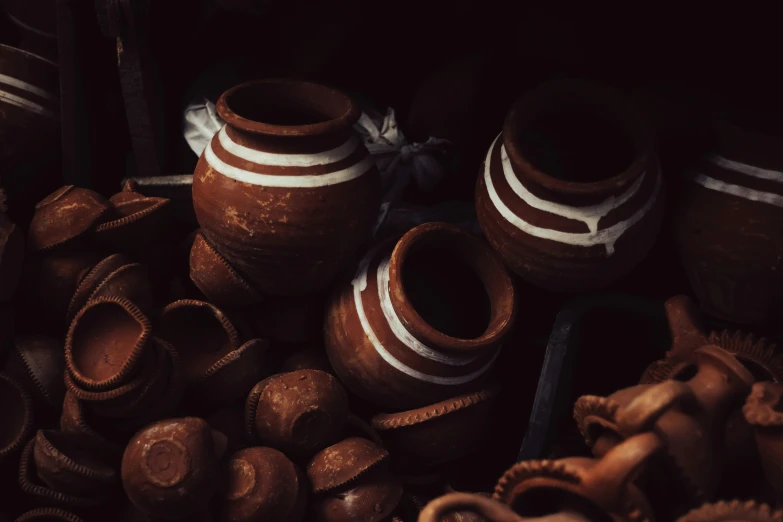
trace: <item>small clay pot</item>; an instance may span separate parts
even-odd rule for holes
[[[76,316],[69,329],[65,345],[65,357],[68,374],[76,384],[88,390],[103,391],[113,389],[130,381],[139,368],[143,356],[150,348],[151,324],[142,311],[126,298],[110,296],[98,298],[89,302]]]
[[[80,496],[92,496],[105,495],[119,480],[119,474],[94,452],[90,439],[77,434],[51,430],[39,430],[36,437],[33,455],[39,479],[55,491]]]
[[[314,456],[307,465],[307,475],[315,493],[333,492],[353,482],[354,480],[385,462],[389,454],[385,449],[366,439],[357,437],[351,437],[324,449]]]
[[[125,298],[133,303],[145,314],[150,314],[153,310],[153,293],[146,267],[137,263],[133,263],[121,267],[110,274],[99,284],[90,296],[89,301],[101,297],[116,296]]]
[[[272,448],[254,447],[239,451],[231,456],[227,465],[227,479],[224,487],[221,514],[222,519],[237,522],[300,522],[304,516],[307,503],[307,488],[304,477],[292,462],[282,453]]]
[[[545,516],[535,517],[522,517],[507,506],[497,501],[478,494],[458,493],[450,493],[432,501],[424,508],[418,520],[422,522],[557,522],[588,522],[595,520],[578,512],[567,510],[559,511]]]
[[[246,420],[248,432],[253,433],[265,444],[295,454],[305,456],[311,455],[335,441],[343,430],[349,413],[348,399],[344,389],[336,378],[330,374],[316,370],[302,370],[294,372],[276,375],[263,380],[254,387],[246,401]]]
[[[124,448],[110,440],[97,429],[94,425],[93,418],[85,403],[76,398],[72,393],[66,392],[65,398],[62,407],[62,411],[60,419],[60,431],[67,433],[72,433],[77,435],[83,439],[88,440],[94,450],[110,459],[121,457]]]
[[[460,396],[420,409],[392,414],[379,414],[372,418],[371,425],[379,433],[398,466],[406,469],[428,467],[459,459],[482,447],[491,430],[494,400],[500,388],[492,386],[484,390]]]
[[[0,374],[0,419],[4,419],[0,426],[0,464],[12,461],[14,457],[18,455],[24,445],[31,435],[33,424],[33,407],[32,400],[27,391],[17,382],[4,374]]]
[[[62,187],[37,204],[35,213],[31,222],[28,234],[28,245],[31,250],[36,251],[50,250],[82,237],[93,231],[104,216],[111,208],[111,204],[98,193],[90,190],[67,185]]]
[[[317,522],[347,522],[358,520],[369,522],[379,522],[390,516],[397,507],[402,497],[403,490],[398,480],[384,467],[380,467],[368,472],[342,488],[318,496],[311,505],[312,518]]]
[[[52,411],[60,411],[65,394],[65,387],[63,381],[63,375],[65,364],[62,346],[55,338],[44,335],[33,335],[15,337],[13,344],[13,349],[4,369],[6,373],[24,385],[33,395],[33,399],[39,404]]]
[[[84,522],[82,519],[70,512],[56,508],[39,508],[27,512],[19,516],[15,522]]]
[[[110,250],[134,253],[142,253],[152,244],[159,243],[162,238],[166,236],[173,215],[169,198],[149,197],[133,192],[122,192],[112,197],[113,208],[95,230],[95,239],[98,244]]]
[[[732,501],[722,501],[710,504],[706,504],[692,511],[678,519],[677,522],[732,522],[736,521],[751,522],[783,522],[783,510],[773,510],[769,505],[751,500],[746,501],[734,500]]]
[[[511,280],[502,263],[483,241],[453,225],[442,223],[427,223],[410,230],[397,241],[386,242],[369,252],[360,263],[352,281],[339,285],[326,312],[325,337],[326,351],[336,374],[347,388],[364,399],[391,410],[419,408],[465,393],[475,391],[487,377],[497,357],[502,342],[513,326],[516,312],[515,291]]]
[[[218,440],[206,422],[197,418],[166,419],[146,427],[134,436],[126,448],[122,461],[122,479],[126,494],[136,507],[148,516],[179,520],[187,519],[205,510],[217,488],[218,462],[225,448],[225,439]],[[222,448],[215,448],[220,442],[224,443]]]
[[[24,260],[25,243],[23,234],[17,226],[0,209],[0,302],[8,302],[13,296],[21,277]]]
[[[744,417],[754,430],[756,443],[767,480],[775,492],[778,506],[783,506],[783,385],[769,382],[754,384],[751,394],[747,398],[743,409]]]
[[[112,273],[131,262],[122,254],[113,254],[95,263],[87,273],[83,275],[78,284],[71,292],[67,309],[67,324],[70,325],[76,315],[84,306],[101,283]]]
[[[260,303],[262,299],[261,295],[241,276],[206,238],[202,232],[198,230],[190,252],[190,279],[207,298],[211,302],[219,306],[238,308],[250,306]]]

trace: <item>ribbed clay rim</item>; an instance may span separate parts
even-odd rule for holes
[[[147,376],[142,387],[136,395],[129,401],[125,403],[119,408],[111,408],[118,416],[133,410],[143,401],[147,398],[147,395],[154,386],[159,383],[160,379],[165,378],[164,372],[167,368],[165,359],[170,355],[163,344],[157,344],[158,339],[153,337],[152,340],[155,347],[155,361],[152,373]],[[169,368],[173,373],[173,366]],[[176,361],[171,361],[172,366]]]
[[[26,373],[35,386],[37,391],[41,394],[48,404],[56,409],[58,409],[61,405],[56,404],[49,391],[40,380],[33,370],[29,362],[25,356],[25,352],[21,350],[17,342],[18,339],[15,339],[13,344],[16,352],[25,369]]]
[[[611,428],[619,432],[616,426],[613,425],[617,412],[619,409],[619,404],[612,399],[598,396],[586,395],[579,398],[575,404],[573,415],[580,432],[588,445],[592,447],[597,442],[593,438],[589,428],[595,424],[599,424],[605,428]],[[594,421],[590,422],[587,420],[591,417],[595,417]],[[606,421],[605,423],[601,423],[599,419]]]
[[[122,454],[123,448],[109,440],[90,426],[87,422],[84,413],[81,401],[68,391],[64,403],[71,401],[75,401],[74,412],[75,416],[69,416],[80,430],[78,433],[82,433],[95,441],[102,446],[104,450],[111,454]],[[61,418],[65,415],[65,406],[62,411]],[[62,420],[61,420],[60,427],[62,431]]]
[[[85,402],[104,402],[121,398],[129,395],[140,389],[147,381],[146,375],[143,371],[129,382],[119,387],[104,391],[92,391],[81,388],[72,378],[70,372],[66,371],[64,377],[66,388],[71,393],[77,398]]]
[[[182,299],[174,302],[166,306],[161,313],[161,322],[165,322],[166,314],[183,309],[193,308],[208,309],[216,320],[220,323],[224,331],[228,336],[232,346],[236,350],[240,345],[240,339],[237,331],[233,324],[223,311],[210,303],[204,301],[189,299]]]
[[[760,427],[779,427],[783,426],[783,411],[777,409],[783,405],[783,385],[767,382],[754,384],[751,393],[747,398],[743,410],[744,417],[749,424]]]
[[[389,453],[382,447],[377,446],[369,440],[361,437],[353,437],[344,440],[334,445],[328,447],[314,455],[307,466],[307,475],[310,480],[314,493],[318,494],[337,490],[356,482],[361,477],[374,470],[388,459]],[[372,446],[371,450],[377,450],[376,455],[368,460],[362,465],[349,469],[342,468],[343,473],[329,479],[320,480],[320,477],[313,477],[313,468],[317,463],[317,459],[322,456],[325,452],[339,445],[345,444],[354,439],[364,440]]]
[[[28,232],[28,244],[33,251],[40,252],[47,252],[59,247],[70,244],[91,231],[95,229],[96,226],[111,209],[111,204],[104,200],[102,209],[93,220],[84,228],[57,242],[48,244],[41,246],[38,241],[38,234],[33,232],[33,226],[36,222],[34,216]],[[79,190],[96,195],[102,199],[101,195],[88,189],[83,189],[73,186],[67,186],[59,189],[37,204],[35,209],[40,209],[59,200],[73,189]],[[101,202],[98,200],[93,200],[96,204]]]
[[[412,426],[432,421],[456,412],[461,411],[494,398],[499,392],[499,385],[493,385],[477,392],[462,395],[428,406],[404,412],[388,414],[378,414],[372,418],[371,424],[374,429],[381,431],[385,431]]]
[[[783,511],[772,509],[769,505],[754,501],[732,500],[734,501],[722,501],[704,505],[691,511],[676,521],[679,522],[731,522],[735,521],[756,522],[783,522]]]
[[[33,522],[39,519],[44,519],[44,520],[53,518],[68,522],[84,522],[81,518],[65,510],[57,508],[38,508],[27,512],[18,517],[15,522]]]
[[[24,419],[22,423],[22,427],[16,439],[9,445],[5,448],[0,448],[0,461],[17,451],[25,442],[32,431],[33,421],[33,404],[32,399],[22,385],[10,377],[4,374],[0,374],[0,380],[4,380],[8,384],[17,390],[23,402],[24,414]]]
[[[87,478],[110,482],[116,479],[117,474],[107,466],[107,470],[97,470],[78,463],[53,444],[47,437],[47,433],[55,430],[38,430],[35,440],[36,444],[46,449],[53,459],[64,462],[69,471],[79,474]],[[66,437],[75,435],[66,433]]]
[[[255,425],[257,412],[261,395],[266,387],[277,375],[273,375],[264,379],[256,384],[251,390],[246,400],[245,409],[245,426],[246,434],[254,440],[258,438]]]
[[[192,253],[198,250],[205,250],[211,255],[212,261],[216,262],[225,268],[231,280],[243,289],[248,295],[248,297],[259,302],[263,300],[261,294],[252,287],[230,264],[210,242],[203,232],[200,229],[195,236],[193,245],[191,249],[191,260],[192,258]],[[192,281],[202,290],[197,281]],[[191,273],[193,272],[192,263],[191,261]]]
[[[80,282],[70,301],[67,314],[69,326],[74,317],[89,300],[89,296],[93,294],[95,289],[107,276],[131,262],[122,254],[113,254],[103,259],[90,270]]]
[[[127,270],[135,269],[140,267],[146,271],[146,267],[139,263],[131,263],[123,266],[115,270],[106,276],[93,291],[90,295],[88,302],[97,299],[97,294],[114,278],[119,274]]]
[[[75,383],[82,387],[97,391],[106,391],[111,390],[127,380],[134,372],[147,344],[152,328],[149,320],[136,305],[126,298],[115,296],[106,296],[90,301],[81,309],[72,322],[69,328],[65,346],[66,368]],[[117,305],[141,327],[141,331],[132,350],[118,372],[108,379],[100,381],[93,380],[79,373],[73,358],[73,349],[72,345],[74,333],[81,319],[89,312],[97,307],[107,305]]]
[[[765,369],[776,382],[783,384],[783,355],[775,344],[762,337],[757,339],[753,334],[746,334],[740,331],[725,331],[719,332],[711,332],[708,338],[708,342],[725,349],[739,358],[741,363],[744,358]]]
[[[102,222],[96,229],[96,234],[100,234],[112,231],[117,229],[134,223],[154,213],[158,212],[170,204],[170,200],[165,198],[153,197],[142,197],[145,200],[155,201],[151,206],[124,217],[118,219]]]
[[[282,137],[315,136],[322,135],[349,128],[361,117],[361,108],[350,97],[335,89],[315,83],[286,79],[268,79],[243,83],[224,92],[217,101],[216,108],[219,116],[231,126],[248,133]],[[291,99],[282,101],[273,99],[275,94],[289,93],[297,89],[301,91],[299,95],[313,101],[319,96],[327,99],[324,104],[324,112],[330,112],[326,106],[329,102],[341,105],[339,113],[322,122],[302,125],[278,125],[255,121],[237,114],[232,107],[232,98],[239,93],[245,91],[258,91],[254,97],[266,100],[270,105],[275,102],[279,105],[290,103]]]
[[[225,367],[233,363],[242,359],[245,353],[255,349],[264,350],[268,349],[269,345],[268,341],[261,339],[252,339],[226,355],[205,371],[202,375],[198,376],[195,380],[196,383],[203,382],[209,379]]]

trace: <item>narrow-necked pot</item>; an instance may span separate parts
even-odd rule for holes
[[[32,434],[33,420],[33,408],[32,399],[22,385],[6,375],[0,374],[0,407],[1,413],[0,418],[4,419],[0,429],[0,464],[11,461],[20,454],[23,446]]]
[[[755,439],[767,481],[776,493],[777,506],[783,506],[783,385],[769,382],[755,384],[751,393],[746,400],[743,410],[744,417],[753,428],[755,433]]]
[[[25,242],[24,237],[21,231],[8,217],[2,210],[2,205],[0,202],[0,302],[7,302],[12,298],[16,290],[21,277],[24,259]]]
[[[53,490],[68,494],[83,496],[94,496],[106,494],[114,484],[119,483],[119,473],[95,453],[90,439],[79,434],[50,430],[39,430],[36,437],[33,452],[38,477]]]
[[[12,350],[3,371],[24,385],[30,390],[37,405],[41,405],[51,411],[59,411],[62,407],[65,391],[63,380],[63,374],[65,365],[62,345],[54,338],[49,336],[32,334],[14,338]]]
[[[56,248],[85,237],[93,231],[103,217],[111,209],[111,204],[98,193],[88,189],[78,188],[71,185],[62,187],[48,196],[37,204],[35,208],[35,213],[31,222],[28,234],[28,245],[34,251],[43,251]]]
[[[336,373],[346,387],[361,397],[386,408],[402,409],[423,407],[479,388],[495,361],[502,342],[513,326],[516,312],[515,292],[511,279],[500,261],[483,241],[453,225],[442,223],[427,223],[411,230],[397,241],[391,240],[370,251],[360,263],[352,280],[339,285],[327,309],[325,341],[327,354]]]
[[[235,269],[263,294],[302,295],[325,289],[365,240],[376,219],[380,204],[380,176],[373,159],[352,129],[361,112],[358,104],[346,95],[330,87],[296,80],[272,79],[245,83],[227,90],[217,101],[217,112],[227,123],[208,144],[194,172],[193,187],[194,210],[206,237]]]
[[[642,116],[622,94],[609,88],[579,80],[556,80],[541,85],[518,99],[507,115],[502,132],[491,145],[479,173],[476,195],[476,204],[479,222],[488,239],[510,269],[537,286],[556,291],[578,291],[602,288],[626,274],[643,259],[654,243],[662,220],[664,201],[660,169],[651,134]]]

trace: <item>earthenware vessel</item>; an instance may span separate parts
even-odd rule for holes
[[[198,231],[192,245],[190,252],[190,278],[208,300],[218,306],[231,307],[244,307],[253,305],[261,302],[262,297],[229,263],[215,247],[209,243],[203,232]]]
[[[109,199],[112,207],[95,230],[95,241],[109,250],[143,254],[152,245],[159,243],[166,234],[173,218],[170,199],[155,197],[148,197],[134,190],[134,186],[126,184],[123,191],[114,195]]]
[[[247,397],[245,418],[248,433],[258,438],[262,443],[295,455],[310,456],[337,440],[345,425],[349,414],[349,408],[347,394],[337,379],[330,374],[316,370],[300,370],[294,372],[276,375],[259,382]]]
[[[644,494],[633,482],[639,473],[665,444],[655,433],[644,433],[630,438],[613,448],[600,459],[573,457],[555,461],[547,460],[520,462],[507,471],[497,484],[493,499],[505,504],[522,517],[536,515],[542,503],[553,511],[565,509],[586,510],[583,514],[592,520],[602,517],[617,521],[654,521],[652,509]]]
[[[227,479],[222,492],[221,513],[222,520],[240,522],[299,522],[304,517],[307,504],[307,486],[304,476],[284,454],[272,448],[260,447],[253,447],[239,451],[230,457],[227,467]]]
[[[125,266],[131,264],[130,260],[122,254],[113,254],[95,262],[87,272],[80,274],[81,276],[75,288],[70,291],[69,300],[67,307],[67,324],[70,325],[76,315],[86,304],[97,289],[111,274]]]
[[[28,234],[28,247],[34,251],[41,251],[50,250],[80,239],[93,232],[99,223],[111,208],[111,203],[96,192],[87,189],[66,185],[57,190],[38,203],[35,208],[35,213],[31,222]]]
[[[735,521],[756,522],[778,522],[783,521],[783,511],[772,509],[769,505],[751,500],[746,501],[734,500],[732,501],[722,501],[710,504],[706,504],[692,511],[678,519],[677,522],[731,522]]]
[[[62,345],[55,338],[44,335],[31,334],[15,338],[11,352],[4,368],[4,372],[18,381],[31,393],[36,404],[41,406],[50,411],[59,411],[62,407],[65,394],[65,389],[63,381],[63,373],[65,365]]]
[[[0,374],[0,418],[5,419],[0,425],[0,466],[4,466],[8,462],[12,462],[19,454],[32,433],[33,421],[33,404],[28,392],[17,382],[4,374]]]
[[[119,459],[122,455],[124,448],[111,440],[101,432],[94,422],[94,414],[86,407],[87,403],[79,400],[71,392],[66,392],[60,419],[60,428],[61,432],[76,434],[83,439],[88,441],[97,453],[106,456],[108,460]]]
[[[423,407],[479,388],[497,357],[502,342],[514,324],[516,308],[514,286],[501,262],[484,242],[453,225],[442,223],[428,223],[414,228],[396,241],[387,241],[369,252],[359,264],[352,281],[340,284],[327,309],[325,341],[327,354],[337,375],[347,388],[361,397],[386,408],[407,409]]]
[[[661,224],[664,202],[660,169],[649,129],[635,107],[619,93],[608,88],[577,80],[557,80],[542,85],[521,97],[508,112],[502,132],[491,145],[479,174],[476,196],[476,204],[479,222],[488,239],[510,269],[535,285],[554,291],[579,291],[602,288],[625,275],[644,258],[654,242]]]
[[[203,153],[194,173],[193,198],[195,213],[206,237],[232,266],[260,292],[276,295],[308,294],[324,289],[356,252],[374,224],[380,204],[380,176],[372,158],[351,127],[361,114],[359,106],[347,96],[329,87],[301,81],[276,79],[245,83],[226,91],[217,102],[217,113],[228,123],[214,137]]]
[[[703,309],[712,315],[737,323],[756,325],[773,324],[783,316],[783,277],[780,273],[783,241],[778,232],[783,224],[783,172],[782,137],[744,126],[722,116],[715,116],[714,123],[716,141],[714,151],[696,164],[690,176],[690,182],[680,204],[677,235],[679,249],[693,289]]]
[[[15,522],[83,522],[83,520],[74,514],[64,510],[56,508],[39,508],[27,512],[19,516]]]
[[[756,443],[767,480],[774,490],[777,498],[777,506],[783,506],[783,385],[767,382],[755,384],[751,393],[746,400],[743,410],[744,416],[747,421],[754,429]]]
[[[93,300],[101,297],[116,296],[125,298],[132,302],[145,314],[150,314],[154,311],[153,292],[146,266],[138,263],[132,263],[118,269],[107,276],[90,295],[89,300]]]
[[[3,211],[4,207],[3,197],[0,192],[0,302],[7,302],[13,297],[22,274],[25,244],[24,237],[20,230]]]
[[[110,488],[119,481],[119,473],[95,453],[88,438],[84,438],[77,434],[51,430],[39,430],[36,436],[33,454],[38,478],[53,490],[68,494],[83,496],[106,495]]]
[[[162,421],[151,425],[139,432],[132,438],[125,451],[122,462],[122,479],[126,494],[136,507],[148,516],[170,519],[185,519],[204,510],[217,489],[218,462],[225,448],[216,447],[221,441],[215,437],[207,422],[197,418],[182,418]]]
[[[491,431],[494,408],[494,400],[499,390],[499,386],[491,386],[481,391],[455,397],[427,407],[391,414],[378,414],[372,418],[371,425],[382,437],[385,447],[389,449],[397,469],[419,469],[458,459],[482,447]]]
[[[451,493],[438,498],[429,503],[423,510],[418,520],[422,522],[481,522],[485,521],[496,522],[586,522],[593,520],[580,513],[573,511],[562,511],[538,517],[522,517],[504,504],[481,495],[464,493]]]

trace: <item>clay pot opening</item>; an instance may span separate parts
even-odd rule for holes
[[[610,522],[614,519],[604,510],[588,499],[568,491],[552,487],[534,487],[515,497],[510,506],[512,510],[524,518],[535,518],[553,515],[566,511],[580,513],[588,520],[595,522]]]
[[[515,298],[513,285],[504,267],[482,241],[455,226],[438,223],[430,223],[415,228],[402,237],[392,253],[389,268],[389,286],[392,305],[404,324],[408,324],[419,338],[430,345],[448,349],[463,350],[479,349],[498,341],[512,326],[515,307]]]
[[[332,88],[314,83],[292,80],[273,79],[243,83],[230,89],[221,96],[217,104],[218,114],[231,126],[249,133],[277,136],[310,136],[332,132],[347,128],[359,118],[361,111],[358,105],[348,96]]]
[[[23,442],[22,440],[31,423],[29,399],[25,395],[22,389],[8,378],[0,378],[0,417],[3,421],[0,430],[0,458]]]

